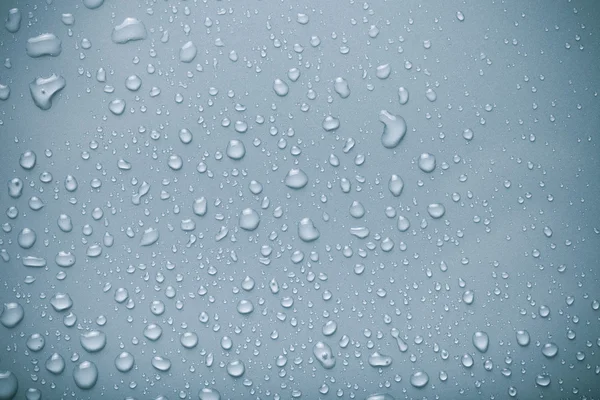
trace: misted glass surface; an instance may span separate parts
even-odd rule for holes
[[[3,0],[0,4],[0,163],[0,399],[367,399],[600,399],[600,185],[599,113],[600,7],[594,0],[423,1],[119,0]]]

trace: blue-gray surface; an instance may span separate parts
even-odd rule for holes
[[[5,0],[0,3],[1,26],[0,111],[1,208],[0,257],[0,398],[53,399],[371,399],[600,399],[600,207],[599,113],[600,5],[594,0],[555,1],[321,1]]]

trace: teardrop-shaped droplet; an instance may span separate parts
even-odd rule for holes
[[[472,341],[475,348],[481,352],[484,353],[488,350],[489,344],[489,337],[487,333],[482,331],[478,331],[473,334],[473,336]]]

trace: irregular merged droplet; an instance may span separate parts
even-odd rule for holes
[[[44,56],[50,56],[55,57],[61,54],[62,50],[62,44],[61,40],[57,38],[55,34],[49,33],[45,33],[38,36],[28,39],[26,47],[26,51],[29,56],[33,58],[36,58]]]
[[[131,17],[126,17],[122,23],[114,27],[111,37],[112,41],[117,44],[124,44],[130,41],[142,40],[147,37],[147,32],[144,24],[139,20],[135,18]]]
[[[75,383],[80,389],[84,390],[88,390],[94,387],[98,379],[99,374],[97,366],[93,362],[89,361],[83,361],[74,368],[73,373],[73,378]]]
[[[39,77],[32,81],[29,86],[32,98],[37,107],[43,110],[49,110],[52,105],[52,101],[56,94],[66,87],[66,80],[61,76],[53,74],[47,78]]]
[[[381,142],[384,147],[390,149],[397,147],[406,134],[407,130],[406,120],[400,116],[393,115],[385,110],[380,110],[379,119],[384,125],[384,129],[381,138]]]

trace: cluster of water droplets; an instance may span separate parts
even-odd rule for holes
[[[218,1],[132,4],[87,0],[67,5],[48,0],[8,9],[3,35],[8,79],[0,75],[0,128],[6,187],[0,198],[5,211],[0,246],[3,267],[0,324],[0,398],[194,398],[216,400],[223,398],[353,398],[389,400],[449,393],[451,398],[551,397],[554,390],[588,398],[600,373],[598,319],[597,273],[587,265],[590,260],[573,261],[571,251],[598,257],[597,211],[583,208],[589,192],[567,201],[568,184],[550,182],[553,170],[545,151],[555,151],[552,135],[542,144],[537,99],[532,121],[510,119],[511,96],[495,99],[489,83],[474,85],[469,81],[505,74],[485,53],[487,32],[477,50],[453,53],[436,47],[462,43],[478,20],[440,3],[433,18],[424,11],[397,12],[396,5],[344,4],[341,11],[281,4],[235,5]],[[556,224],[552,217],[567,208],[591,217]],[[549,90],[543,74],[535,85],[528,76],[515,84],[517,95],[524,85]],[[555,127],[557,111],[552,101],[547,126]],[[511,38],[503,51],[512,54],[519,41]],[[466,71],[448,69],[458,56]],[[343,20],[344,28],[330,28],[329,19]],[[592,182],[585,167],[572,172]],[[579,104],[563,118],[577,120]],[[592,185],[575,181],[578,189]],[[573,369],[586,378],[573,378]]]

